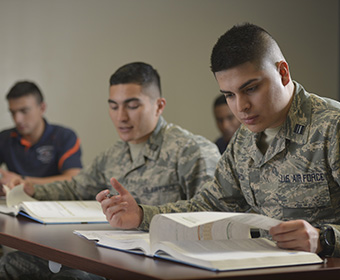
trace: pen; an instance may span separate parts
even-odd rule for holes
[[[114,194],[110,193],[109,193],[105,196],[108,198],[110,198],[114,196]]]

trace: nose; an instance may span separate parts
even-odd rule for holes
[[[122,121],[127,121],[128,119],[128,115],[126,109],[125,110],[124,106],[121,106],[118,110],[118,115],[117,113],[118,120],[124,122]]]
[[[250,106],[250,102],[248,97],[249,96],[241,94],[243,95],[238,95],[237,98],[237,110],[240,112],[244,112],[248,110],[249,110]]]
[[[23,119],[23,115],[19,112],[15,112],[17,113],[13,113],[12,116],[13,119],[16,124],[20,124],[21,123]]]

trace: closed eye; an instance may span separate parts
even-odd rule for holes
[[[256,85],[257,86],[250,87],[246,89],[245,90],[246,93],[251,93],[257,90],[258,86]]]
[[[140,104],[130,104],[126,107],[129,109],[133,109],[132,110],[139,108]]]
[[[226,99],[233,97],[235,95],[232,93],[225,93],[224,95]]]

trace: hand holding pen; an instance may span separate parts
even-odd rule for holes
[[[111,178],[110,182],[115,190],[117,191],[117,195],[112,194],[109,190],[105,190],[97,194],[96,200],[101,203],[102,210],[105,215],[111,226],[120,228],[127,229],[137,228],[141,223],[143,218],[143,210],[137,203],[131,194],[115,179]]]

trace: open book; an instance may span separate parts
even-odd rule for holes
[[[6,197],[0,205],[0,213],[2,213],[16,216],[19,214],[30,218],[38,222],[45,224],[68,223],[107,223],[106,217],[103,213],[99,202],[95,201],[39,201],[27,195],[23,189],[23,185],[20,185],[10,190],[7,186],[3,186],[6,193]]]
[[[91,240],[96,240],[98,245],[128,252],[143,254],[148,256],[161,258],[186,264],[210,270],[220,271],[259,268],[281,266],[321,263],[322,259],[313,253],[299,251],[285,250],[278,248],[275,243],[265,238],[250,238],[250,228],[256,228],[268,230],[273,226],[278,225],[281,221],[261,215],[246,213],[200,212],[192,213],[157,214],[152,220],[150,226],[150,232],[113,230],[109,231],[75,231],[74,233]]]

